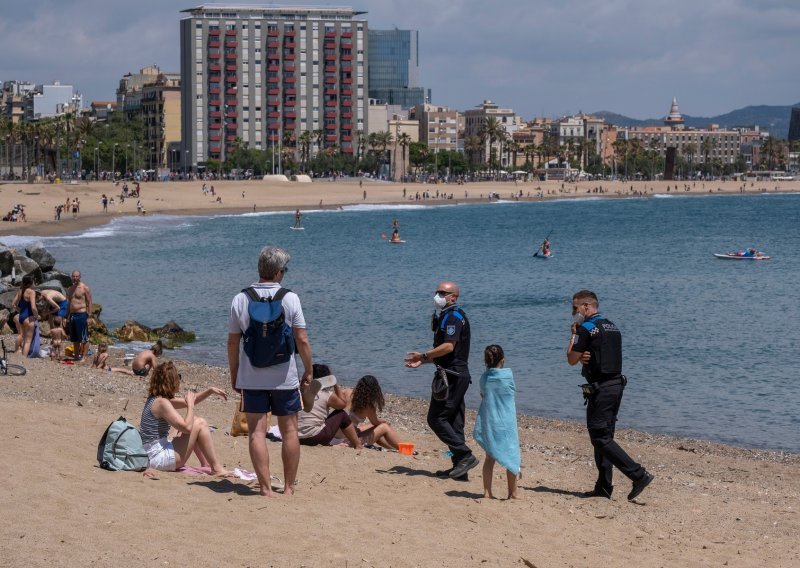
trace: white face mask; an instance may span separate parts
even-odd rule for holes
[[[585,317],[582,313],[578,312],[577,312],[572,316],[574,324],[580,325],[585,321]]]
[[[433,301],[436,308],[440,310],[446,307],[447,303],[446,297],[435,294]]]

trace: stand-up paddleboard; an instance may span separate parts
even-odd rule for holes
[[[754,256],[741,256],[734,253],[721,254],[713,253],[716,258],[732,260],[768,260],[772,258],[766,255]]]
[[[302,227],[290,227],[291,230],[303,230],[306,228]]]
[[[389,240],[388,242],[391,244],[403,244],[407,242],[404,240]]]
[[[543,259],[541,260],[546,260],[550,259],[554,257],[554,256],[553,252],[548,255],[544,255],[540,253],[534,254],[534,258]]]

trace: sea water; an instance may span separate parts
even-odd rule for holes
[[[428,397],[432,368],[406,369],[402,363],[407,351],[431,348],[430,321],[437,282],[454,279],[461,287],[460,303],[472,323],[471,370],[475,381],[467,396],[468,407],[478,408],[477,379],[483,369],[483,348],[494,342],[503,347],[517,383],[517,406],[521,413],[581,421],[584,414],[578,367],[567,366],[565,352],[570,335],[572,293],[585,287],[598,293],[602,314],[615,322],[623,332],[624,370],[629,380],[618,426],[764,448],[800,452],[796,326],[800,318],[797,277],[800,272],[800,195],[763,195],[505,202],[444,206],[358,206],[304,213],[304,231],[292,231],[293,212],[187,217],[162,216],[122,218],[79,235],[43,239],[64,271],[80,269],[110,328],[132,318],[152,327],[172,320],[197,333],[197,341],[169,355],[226,367],[226,325],[232,296],[257,279],[257,252],[268,243],[286,248],[293,258],[284,285],[300,295],[316,362],[328,363],[342,383],[352,385],[362,374],[376,374],[386,391],[418,397]],[[771,261],[725,261],[711,254],[753,246],[773,256]],[[544,261],[532,256],[545,235],[550,235],[554,257]],[[389,244],[381,235],[390,233],[393,218],[399,219],[403,245]],[[13,245],[29,239],[0,238]]]

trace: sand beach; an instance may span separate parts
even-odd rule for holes
[[[708,181],[704,182],[646,181],[615,182],[585,181],[574,183],[556,181],[478,182],[463,184],[410,184],[351,178],[334,181],[324,177],[311,183],[250,181],[215,181],[147,182],[140,184],[142,196],[119,202],[123,184],[115,185],[110,182],[81,182],[73,184],[48,184],[0,183],[0,218],[19,204],[24,205],[26,222],[0,222],[0,235],[52,235],[78,233],[90,227],[100,226],[117,216],[137,215],[137,201],[141,201],[145,214],[206,215],[220,213],[243,213],[255,211],[333,208],[350,205],[473,203],[487,200],[490,193],[498,193],[501,199],[512,199],[512,194],[522,193],[520,200],[562,199],[566,198],[651,196],[660,194],[685,195],[731,194],[800,191],[800,181]],[[54,208],[74,199],[80,200],[80,211],[75,219],[70,211],[64,210],[59,221],[54,221]],[[103,212],[100,197],[104,194],[116,201],[108,207],[108,212]],[[202,192],[203,182],[215,188],[215,197]],[[415,201],[413,196],[427,191],[432,195],[431,199]],[[437,190],[440,195],[453,195],[453,201],[435,198]],[[603,194],[593,191],[602,188]]]
[[[628,430],[616,433],[627,450],[657,478],[635,504],[625,499],[630,483],[617,471],[614,500],[580,498],[579,493],[592,488],[595,474],[591,445],[582,423],[520,416],[519,424],[523,468],[519,501],[482,499],[480,467],[472,471],[468,483],[434,478],[433,472],[448,465],[445,448],[425,425],[426,401],[389,395],[384,414],[406,441],[416,443],[417,455],[409,456],[387,451],[303,447],[296,496],[264,499],[245,481],[159,472],[153,479],[134,472],[106,472],[96,465],[96,445],[108,424],[121,415],[138,425],[147,385],[139,378],[42,359],[29,360],[14,352],[9,359],[28,368],[24,377],[0,377],[0,434],[4,456],[0,468],[5,483],[0,495],[0,564],[7,566],[491,566],[577,567],[603,565],[656,567],[669,566],[791,567],[800,565],[800,455],[749,449]],[[202,193],[202,182],[142,183],[141,200],[148,214],[206,215],[211,213],[306,209],[361,204],[421,203],[407,199],[419,191],[454,193],[454,202],[475,202],[495,191],[504,199],[522,190],[524,200],[576,197],[626,197],[633,190],[649,195],[672,193],[696,195],[800,191],[800,182],[689,182],[690,192],[683,182],[583,182],[561,186],[561,182],[519,182],[434,185],[318,180],[311,184],[220,181],[212,182],[222,202]],[[119,188],[108,182],[72,185],[0,184],[0,212],[23,203],[28,221],[0,223],[1,235],[65,235],[105,224],[115,216],[136,215],[136,197],[119,204]],[[238,398],[234,395],[227,401],[211,397],[196,408],[215,427],[214,442],[225,467],[251,469],[246,438],[228,435]],[[230,390],[227,368],[176,361],[183,378],[182,389],[215,386]],[[82,204],[77,220],[65,211],[60,222],[53,221],[54,207],[78,196]],[[273,475],[283,476],[279,445],[268,442]],[[504,496],[504,473],[495,468],[495,495]],[[99,201],[103,192],[118,202],[105,214]],[[123,350],[112,349],[110,364],[122,367]],[[467,430],[470,442],[475,413],[467,413]],[[356,377],[339,377],[350,387]],[[602,185],[603,195],[591,192]]]

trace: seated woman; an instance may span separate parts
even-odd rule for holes
[[[398,449],[398,438],[397,434],[386,421],[379,418],[378,414],[385,407],[385,400],[380,386],[376,378],[371,375],[364,375],[353,388],[350,400],[351,407],[350,414],[351,419],[356,426],[361,443],[367,445],[376,443],[388,449]]]
[[[183,398],[175,398],[180,386],[180,375],[171,361],[158,365],[150,380],[147,399],[142,412],[140,430],[143,444],[150,461],[149,467],[160,471],[174,471],[184,466],[193,452],[203,467],[210,467],[214,475],[228,475],[216,455],[207,421],[195,415],[195,405],[214,393],[227,401],[227,393],[219,388],[211,387],[198,394],[188,390]],[[174,427],[178,432],[171,442],[168,438],[170,426]],[[178,409],[187,409],[186,416],[181,416]]]
[[[307,412],[301,410],[298,414],[298,433],[301,445],[329,445],[340,429],[352,447],[358,449],[362,447],[361,443],[349,415],[345,410],[346,404],[342,391],[327,365],[314,364],[312,370],[313,379],[304,398],[314,393],[313,407]],[[323,384],[334,384],[330,387],[323,387]],[[329,415],[329,408],[334,410]]]

